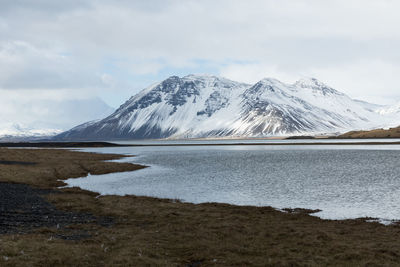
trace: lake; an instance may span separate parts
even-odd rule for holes
[[[117,153],[137,156],[123,159],[122,161],[146,165],[151,167],[139,171],[101,175],[95,175],[82,178],[66,180],[69,186],[76,186],[103,194],[124,195],[128,194],[177,199],[193,203],[218,202],[244,205],[271,206],[277,208],[306,208],[323,210],[313,215],[326,219],[340,219],[364,217],[371,217],[392,220],[400,220],[400,145],[302,145],[284,146],[277,144],[265,146],[261,145],[195,146],[166,146],[97,148],[81,149],[85,151],[104,153]]]

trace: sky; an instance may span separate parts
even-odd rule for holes
[[[382,104],[391,104],[400,101],[400,15],[400,1],[388,0],[334,0],[330,1],[308,0],[251,0],[139,0],[71,0],[65,1],[43,0],[0,0],[0,100],[0,115],[4,109],[1,101],[18,103],[19,99],[71,99],[99,97],[115,109],[131,96],[151,84],[173,75],[184,76],[191,73],[219,75],[237,81],[252,83],[266,77],[272,77],[291,84],[303,77],[314,77],[354,98]],[[8,112],[14,108],[7,105]]]

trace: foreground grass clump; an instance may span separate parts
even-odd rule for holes
[[[376,223],[368,223],[364,220],[328,221],[313,217],[301,210],[289,210],[285,213],[269,207],[253,207],[211,203],[198,205],[163,199],[129,196],[99,196],[94,193],[72,188],[44,195],[46,199],[60,210],[104,216],[113,218],[113,224],[105,226],[93,223],[73,224],[62,227],[37,227],[25,234],[17,234],[11,233],[0,235],[0,266],[153,266],[266,266],[307,266],[342,265],[349,266],[382,265],[395,266],[400,262],[400,227],[396,225],[386,226]],[[115,171],[135,170],[142,167],[125,163],[104,162],[104,160],[117,159],[119,155],[103,155],[62,150],[22,150],[0,149],[0,160],[31,162],[38,163],[27,165],[0,165],[0,181],[23,183],[38,187],[52,189],[63,184],[59,179],[82,176],[88,173],[105,173]],[[66,236],[79,236],[69,240],[61,238]]]

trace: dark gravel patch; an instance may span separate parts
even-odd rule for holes
[[[113,224],[113,219],[108,217],[96,217],[87,213],[78,213],[58,210],[50,203],[43,198],[43,195],[51,193],[63,193],[56,190],[50,190],[38,189],[28,185],[20,184],[4,183],[0,182],[0,234],[15,233],[26,233],[36,228],[45,227],[55,227],[58,229],[62,229],[67,226],[73,224],[78,224],[95,223],[105,226],[109,226]],[[59,238],[66,239],[80,239],[89,237],[86,233],[75,233],[71,236],[60,235]]]
[[[0,160],[0,164],[7,165],[34,165],[38,163],[32,162],[16,161],[10,161]]]

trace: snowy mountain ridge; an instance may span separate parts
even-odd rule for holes
[[[29,126],[13,123],[7,123],[5,124],[1,124],[0,131],[0,140],[23,140],[26,138],[32,139],[43,138],[54,136],[61,133],[63,131],[59,129],[36,129],[28,127]]]
[[[399,102],[395,104],[390,106],[385,106],[378,109],[375,111],[382,115],[395,114],[400,115],[400,102]]]
[[[373,104],[352,99],[346,95],[330,87],[314,78],[302,79],[292,84],[287,84],[272,78],[266,78],[252,85],[246,84],[215,76],[203,75],[189,75],[184,77],[172,76],[143,90],[131,98],[122,105],[111,115],[99,121],[79,126],[57,136],[58,140],[101,140],[148,138],[188,138],[233,136],[238,137],[257,137],[342,132],[355,129],[365,129],[387,125],[395,118],[376,112]]]
[[[75,125],[90,120],[99,119],[116,111],[98,98],[87,98],[85,99],[43,99],[28,101],[20,103],[18,101],[12,102],[1,99],[1,104],[6,103],[9,108],[0,110],[0,141],[7,140],[25,140],[45,138],[59,134]]]

